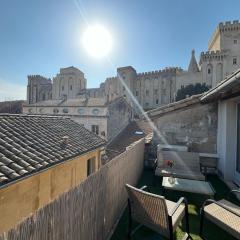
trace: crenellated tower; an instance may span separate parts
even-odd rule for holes
[[[51,79],[46,78],[40,75],[30,75],[28,76],[27,95],[27,103],[29,104],[33,104],[40,101],[43,101],[52,99],[52,84]]]
[[[202,71],[203,80],[206,80],[207,85],[212,86],[216,85],[223,79],[235,71],[240,67],[240,24],[237,20],[232,22],[228,21],[224,23],[219,23],[212,37],[209,42],[208,47],[208,52],[202,52],[200,58],[200,63]]]

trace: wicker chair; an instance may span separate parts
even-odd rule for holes
[[[130,185],[126,184],[126,188],[129,196],[128,202],[129,212],[129,222],[128,237],[130,238],[135,233],[137,229],[143,225],[157,232],[163,236],[171,240],[174,239],[174,233],[177,227],[185,215],[186,225],[186,233],[183,239],[191,239],[189,232],[188,207],[187,202],[185,198],[180,198],[177,203],[167,200],[162,196],[157,195],[144,191],[147,187],[145,186],[140,189],[138,189]],[[134,220],[141,224],[132,231],[132,220]]]
[[[206,218],[233,236],[238,239],[240,239],[240,207],[224,199],[217,201],[211,199],[207,199],[204,203],[201,209],[200,231],[200,236],[204,239],[203,235],[203,231],[204,219]],[[240,190],[233,190],[229,193],[240,193]]]

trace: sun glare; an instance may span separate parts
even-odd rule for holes
[[[92,57],[96,58],[100,58],[104,57],[109,54],[110,51],[112,47],[112,37],[110,33],[106,28],[102,26],[97,24],[98,25],[89,26],[85,31],[83,35],[83,40],[82,38],[83,45],[86,50]]]

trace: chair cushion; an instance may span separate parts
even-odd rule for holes
[[[183,218],[185,214],[185,209],[184,204],[181,204],[174,214],[173,214],[172,218],[173,230],[175,231],[180,222]],[[176,205],[176,203],[169,200],[166,200],[167,210],[168,208],[168,212],[169,214]]]
[[[226,231],[231,234],[238,239],[240,239],[240,217],[239,217],[223,208],[214,203],[213,203],[204,207],[205,217],[207,218]],[[224,199],[219,201],[217,201],[226,207],[239,214],[240,214],[240,207]]]

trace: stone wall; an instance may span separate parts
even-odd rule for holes
[[[128,125],[132,118],[132,109],[130,105],[124,99],[120,99],[115,101],[111,104],[109,104],[108,109],[108,114],[107,135],[107,139],[110,140],[114,138],[116,136]]]
[[[165,113],[161,114],[152,120],[163,137],[161,139],[155,131],[154,136],[154,145],[157,145],[159,143],[167,143],[171,145],[183,145],[188,146],[189,151],[197,152],[210,153],[216,153],[217,149],[217,103],[203,104],[197,102],[192,105],[175,110]]]

